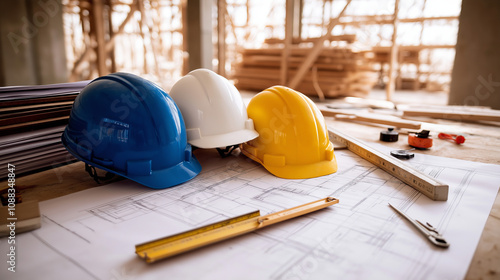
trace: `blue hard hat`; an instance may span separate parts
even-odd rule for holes
[[[170,96],[162,89],[151,82],[135,75],[126,73],[114,73],[94,80],[85,87],[76,98],[71,111],[69,122],[62,136],[62,143],[72,155],[90,165],[128,178],[148,187],[158,189],[165,188],[180,184],[194,178],[201,170],[201,166],[192,153],[191,147],[187,142],[185,125],[179,109]]]

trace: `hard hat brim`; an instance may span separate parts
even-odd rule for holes
[[[83,158],[77,153],[71,149],[71,145],[67,145],[67,139],[65,139],[65,134],[63,134],[62,139],[63,144],[68,151],[77,159],[95,167],[118,175],[134,181],[150,188],[157,189],[164,189],[178,185],[190,180],[200,173],[202,168],[198,160],[192,155],[189,161],[183,161],[178,164],[162,170],[153,170],[151,175],[145,176],[138,175],[130,176],[121,172],[113,170],[93,162],[91,162]]]
[[[154,171],[152,173],[150,176],[123,176],[130,179],[135,181],[141,184],[154,189],[163,189],[181,184],[188,181],[192,179],[196,176],[201,172],[201,165],[195,157],[192,157],[190,161],[183,161],[176,165],[166,169]]]
[[[336,172],[338,169],[336,158],[334,154],[332,160],[324,160],[319,162],[300,165],[294,165],[274,166],[266,165],[258,158],[252,154],[246,151],[244,147],[241,152],[246,156],[262,165],[267,170],[272,174],[278,177],[286,179],[306,179],[318,177],[328,175]]]
[[[249,141],[259,136],[259,134],[254,130],[246,129],[242,129],[244,130],[235,131],[228,133],[209,136],[204,136],[200,139],[190,140],[188,138],[188,143],[199,148],[207,149],[214,148],[225,147],[229,146],[236,145]]]

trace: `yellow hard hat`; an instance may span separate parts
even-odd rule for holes
[[[337,165],[333,145],[329,140],[327,128],[323,116],[314,103],[307,97],[301,93],[283,86],[273,86],[261,92],[252,98],[247,108],[248,117],[252,119],[260,136],[242,145],[242,152],[251,159],[261,164],[270,172],[278,177],[290,179],[301,179],[317,177],[337,172]]]

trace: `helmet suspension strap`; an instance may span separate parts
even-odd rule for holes
[[[239,147],[239,145],[233,145],[231,146],[227,146],[227,147],[223,149],[219,148],[216,148],[216,149],[221,157],[224,158],[225,158],[231,155],[231,154],[235,149]]]
[[[94,166],[88,165],[90,164],[85,163],[85,169],[94,180],[99,184],[104,181],[106,181],[114,177],[114,174],[110,172],[106,172],[105,176],[99,176]]]

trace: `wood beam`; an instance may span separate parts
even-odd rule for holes
[[[96,47],[97,61],[97,65],[98,75],[101,76],[108,74],[109,72],[106,66],[106,62],[107,54],[105,47],[106,41],[105,41],[104,18],[104,5],[103,0],[93,0],[92,10],[94,23],[93,26],[95,29],[95,38],[97,43]]]
[[[117,31],[113,33],[113,37],[112,35],[110,39],[106,44],[106,51],[110,51],[113,49],[116,38],[119,35],[124,32],[125,27],[130,20],[134,15],[135,11],[137,11],[138,6],[137,5],[137,0],[133,0],[135,1],[130,5],[130,10],[123,22],[120,25]]]
[[[349,25],[359,25],[382,24],[392,24],[393,22],[392,15],[376,15],[372,16],[345,16],[343,21],[342,21],[337,24],[342,26]],[[399,22],[404,23],[415,23],[433,21],[451,21],[458,20],[458,16],[443,16],[439,17],[429,17],[407,18],[403,18],[399,19]],[[350,18],[350,21],[346,21],[345,18]]]
[[[296,39],[300,39],[301,37],[302,29],[302,25],[303,5],[303,0],[294,0],[293,22],[293,38]]]
[[[183,35],[183,37],[187,37],[187,47],[189,71],[190,71],[200,68],[204,68],[212,70],[213,47],[212,46],[212,16],[211,12],[212,2],[210,1],[196,0],[187,0],[187,10],[186,14],[187,18],[187,26]]]
[[[347,2],[343,9],[339,14],[337,18],[331,19],[329,25],[328,25],[326,34],[322,36],[316,41],[314,46],[311,51],[302,64],[299,68],[295,76],[294,76],[289,84],[289,87],[294,88],[301,82],[303,78],[307,71],[309,71],[312,65],[316,59],[323,48],[324,43],[330,36],[333,29],[339,21],[345,12],[352,0],[347,0]]]
[[[281,56],[280,75],[280,82],[283,86],[287,84],[288,68],[288,61],[290,54],[290,49],[292,44],[294,20],[294,12],[295,0],[286,0],[286,8],[285,29],[285,33],[284,46],[283,51]]]
[[[392,45],[390,54],[389,71],[389,80],[386,86],[386,100],[391,101],[395,86],[395,70],[398,57],[398,48],[396,40],[397,38],[398,16],[399,10],[399,0],[395,0],[395,5],[393,19],[393,24]]]
[[[345,34],[341,35],[333,35],[328,38],[327,37],[327,41],[345,41],[349,43],[352,43],[356,41],[356,37],[358,37],[354,34]],[[292,44],[308,43],[312,43],[316,42],[317,39],[318,41],[318,37],[312,37],[308,38],[293,38],[292,40]],[[268,38],[264,40],[265,45],[266,44],[283,44],[284,40],[283,39],[273,38]]]
[[[130,10],[127,16],[121,24],[116,32],[114,32],[109,41],[106,42],[105,49],[107,53],[113,50],[116,39],[117,36],[124,32],[125,27],[130,20],[134,15],[134,14],[137,9],[137,0],[133,0],[135,1],[130,5]],[[89,60],[92,53],[92,47],[87,47],[84,52],[76,61],[71,72],[71,76],[70,80],[77,80],[77,76],[81,69],[80,69],[83,62],[85,62]],[[82,29],[84,25],[82,20]],[[80,13],[81,18],[83,13]]]
[[[183,57],[182,74],[183,76],[189,73],[190,70],[189,65],[189,58],[187,54],[188,54],[188,40],[187,36],[188,30],[188,15],[187,0],[182,0],[181,3],[182,25],[182,43]]]
[[[218,18],[218,39],[217,43],[218,51],[217,53],[218,57],[218,74],[222,76],[226,76],[225,66],[226,62],[226,19],[225,21],[226,15],[226,4],[227,6],[226,0],[217,0],[218,7],[217,12]]]
[[[138,0],[138,5],[141,15],[140,28],[142,32],[142,26],[146,26],[146,27],[148,31],[148,35],[150,42],[151,50],[153,54],[153,58],[155,71],[158,76],[158,77],[162,77],[161,69],[160,69],[158,57],[157,52],[157,43],[155,39],[153,37],[153,31],[154,33],[153,26],[154,24],[149,20],[151,19],[147,17],[143,0]]]
[[[106,0],[106,4],[108,7],[107,11],[108,13],[107,18],[108,16],[108,25],[110,39],[114,35],[113,24],[112,13],[113,15],[113,2],[110,0]],[[110,72],[113,73],[117,71],[116,62],[115,51],[113,47],[109,52],[106,48],[106,51],[111,60],[111,67]]]

